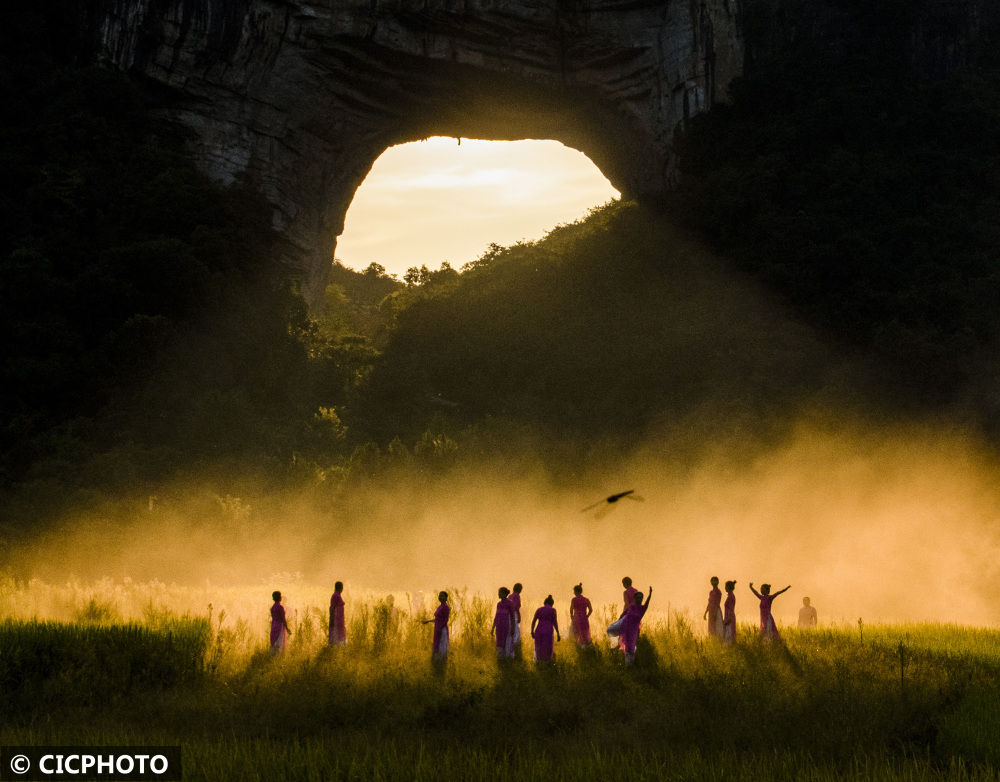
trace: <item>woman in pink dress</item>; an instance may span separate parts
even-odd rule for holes
[[[735,608],[736,601],[734,592],[736,581],[732,580],[725,583],[725,588],[727,595],[724,606],[723,627],[723,641],[728,644],[733,644],[735,640],[736,625]]]
[[[557,613],[554,607],[554,598],[549,594],[544,601],[544,605],[536,610],[531,624],[531,636],[534,640],[534,657],[537,662],[546,662],[552,659],[554,650],[553,631],[557,641],[561,640],[558,625]]]
[[[640,633],[641,620],[647,610],[652,592],[652,587],[650,587],[644,604],[642,593],[636,590],[633,604],[623,613],[621,629],[621,638],[624,645],[626,665],[634,662],[638,638]]]
[[[342,597],[343,586],[342,582],[337,581],[330,601],[328,641],[329,646],[340,646],[346,644],[345,603]]]
[[[498,659],[513,659],[514,609],[508,597],[510,590],[502,586],[498,591],[499,602],[497,603],[495,615],[491,628],[491,633],[495,638]]]
[[[707,619],[709,635],[721,638],[723,633],[723,616],[721,607],[722,593],[718,588],[719,580],[717,576],[713,576],[710,580],[712,588],[708,596],[708,603],[702,619]]]
[[[280,591],[275,591],[271,594],[274,602],[270,610],[271,616],[270,641],[270,650],[272,655],[277,655],[283,653],[286,643],[286,637],[291,634],[287,624],[284,607],[281,605],[282,597]]]
[[[432,645],[432,659],[439,661],[446,661],[449,648],[449,637],[448,622],[450,611],[447,592],[441,591],[438,596],[439,605],[435,612],[433,619],[424,620],[423,625],[433,621],[434,627]]]
[[[765,640],[780,639],[780,637],[773,617],[771,608],[774,599],[784,592],[790,589],[790,585],[773,594],[769,593],[771,588],[770,584],[762,584],[759,594],[750,581],[749,586],[754,595],[760,600],[760,634]]]
[[[570,612],[572,633],[577,643],[582,646],[590,645],[592,641],[589,623],[589,618],[593,611],[591,601],[582,595],[582,583],[573,587],[574,595],[570,604]]]
[[[518,582],[513,585],[513,590],[508,599],[513,607],[514,615],[514,627],[512,643],[517,648],[521,643],[521,617],[520,613],[521,605],[521,593],[523,589],[523,585]]]
[[[634,597],[639,591],[632,586],[632,580],[629,576],[622,579],[622,584],[625,588],[623,594],[623,616],[634,603]],[[619,635],[619,648],[624,650],[625,646],[624,635]]]

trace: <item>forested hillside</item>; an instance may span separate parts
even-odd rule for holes
[[[791,23],[797,3],[755,2],[746,21],[751,44],[745,76],[731,87],[730,102],[694,119],[680,139],[683,184],[671,206],[714,247],[781,296],[801,317],[843,344],[857,347],[883,367],[882,389],[890,403],[924,410],[972,404],[976,421],[986,426],[994,438],[1000,435],[997,350],[1000,283],[1000,31],[985,25],[969,49],[935,48],[911,31],[929,3],[884,1],[873,3],[828,3],[827,12],[849,18],[829,40]],[[953,31],[931,29],[924,34],[947,36]]]
[[[174,132],[151,119],[151,99],[125,77],[76,61],[62,15],[16,6],[0,34],[0,96],[8,117],[0,133],[5,175],[0,193],[0,337],[4,346],[0,395],[3,413],[0,470],[5,520],[16,525],[31,524],[69,506],[117,497],[144,497],[160,483],[180,476],[251,471],[283,478],[299,452],[327,461],[338,453],[340,428],[330,410],[342,402],[359,364],[370,360],[364,347],[321,329],[309,318],[289,272],[274,262],[277,237],[271,233],[269,212],[250,181],[224,190],[194,170]]]
[[[529,449],[557,472],[569,473],[602,455],[627,452],[653,436],[677,455],[729,441],[768,443],[803,415],[935,418],[1000,442],[1000,361],[997,357],[1000,249],[1000,73],[988,47],[964,71],[941,73],[914,68],[895,46],[874,47],[864,37],[827,50],[800,43],[759,53],[725,105],[691,122],[680,138],[681,182],[669,204],[608,204],[578,224],[557,227],[542,242],[497,247],[460,269],[415,269],[397,281],[375,263],[362,273],[335,264],[323,308],[310,314],[295,290],[294,274],[279,265],[266,208],[251,181],[226,189],[209,182],[186,160],[181,139],[152,119],[153,98],[128,79],[78,61],[64,31],[42,11],[16,10],[0,35],[0,96],[11,118],[0,131],[5,176],[0,195],[0,337],[3,341],[0,486],[7,529],[25,528],[75,505],[149,496],[169,481],[195,477],[219,488],[254,476],[276,486],[321,484],[327,494],[390,469],[434,469],[467,458]]]

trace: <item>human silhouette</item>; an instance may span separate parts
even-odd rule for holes
[[[346,642],[345,603],[342,596],[343,586],[342,581],[337,581],[330,601],[329,613],[328,646],[343,646]]]
[[[624,588],[623,597],[623,616],[634,603],[634,597],[639,591],[632,586],[632,579],[626,576],[622,580],[622,584]],[[619,648],[625,650],[625,644],[624,635],[619,635]]]
[[[811,604],[810,597],[803,597],[803,606],[799,609],[798,624],[799,628],[813,628],[817,626],[818,619],[816,609]]]
[[[774,599],[781,594],[790,589],[790,585],[773,594],[769,593],[771,588],[770,584],[762,584],[760,593],[755,589],[751,581],[749,587],[754,594],[760,601],[760,633],[762,638],[769,640],[776,639],[780,639],[780,635],[777,629],[772,613],[772,604]]]
[[[732,580],[725,583],[725,588],[727,595],[724,606],[723,625],[723,641],[728,644],[732,644],[735,642],[736,628],[735,603],[736,603],[735,590],[736,581]]]
[[[707,619],[708,632],[710,636],[721,638],[723,634],[723,616],[721,607],[722,593],[718,588],[719,580],[717,576],[713,576],[710,580],[712,588],[709,593],[707,606],[702,619]]]
[[[513,643],[516,648],[521,642],[521,617],[520,613],[521,605],[521,593],[523,589],[522,583],[514,583],[512,592],[508,598],[513,608],[514,614],[514,626]]]
[[[497,654],[498,659],[512,659],[514,655],[513,645],[514,625],[514,609],[508,597],[510,590],[502,586],[498,591],[499,602],[497,604],[494,618],[491,628],[491,633],[495,638]]]
[[[643,594],[637,590],[634,595],[634,603],[623,613],[621,627],[622,631],[621,638],[624,644],[626,664],[631,665],[635,659],[636,648],[640,632],[641,620],[648,608],[652,592],[651,586],[643,604]]]
[[[570,603],[570,613],[572,633],[577,643],[582,646],[590,645],[592,641],[589,622],[589,618],[593,611],[591,601],[583,595],[582,582],[573,588],[574,596]]]
[[[546,662],[552,659],[554,650],[553,631],[557,640],[561,640],[558,625],[557,613],[554,607],[554,600],[551,594],[544,599],[544,605],[536,610],[531,625],[531,636],[534,640],[534,657],[537,662]]]
[[[436,661],[446,661],[449,649],[449,635],[448,622],[450,614],[450,607],[448,603],[448,593],[442,590],[438,596],[439,604],[432,619],[424,620],[423,624],[434,622],[432,645],[432,659]]]
[[[284,651],[286,643],[286,637],[291,635],[286,619],[285,610],[281,603],[282,597],[280,590],[272,592],[272,598],[274,602],[270,610],[271,616],[270,641],[270,650],[272,655],[279,655]]]

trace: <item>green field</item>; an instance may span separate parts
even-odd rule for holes
[[[435,670],[429,660],[430,626],[419,624],[408,595],[352,597],[348,604],[348,646],[327,650],[323,590],[299,587],[288,653],[273,660],[266,649],[267,604],[255,601],[263,589],[182,588],[158,584],[45,585],[6,582],[1,591],[9,618],[0,625],[0,699],[2,744],[181,744],[186,779],[567,779],[610,777],[632,779],[996,779],[1000,761],[1000,631],[947,625],[875,625],[783,631],[784,644],[762,644],[748,623],[731,649],[704,638],[683,613],[655,616],[645,623],[636,666],[629,669],[603,639],[588,650],[579,650],[567,639],[557,645],[556,663],[538,668],[526,647],[522,659],[498,668],[488,631],[493,601],[453,589],[453,644],[446,670]],[[595,612],[595,628],[614,610],[608,605]],[[38,618],[60,613],[59,622]]]

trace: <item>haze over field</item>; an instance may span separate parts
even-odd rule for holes
[[[721,453],[688,465],[668,461],[653,442],[641,455],[569,487],[554,485],[541,470],[501,478],[502,465],[466,466],[427,484],[401,475],[351,496],[340,513],[320,514],[301,498],[215,499],[176,491],[113,531],[99,518],[75,519],[21,555],[19,570],[57,583],[67,577],[156,579],[193,584],[259,584],[263,603],[272,584],[298,572],[306,584],[319,586],[343,579],[350,588],[410,592],[466,587],[488,594],[519,579],[532,606],[551,591],[562,603],[579,580],[596,605],[620,601],[620,578],[630,574],[638,587],[655,586],[655,609],[690,609],[691,618],[700,617],[710,575],[738,579],[738,610],[741,621],[754,621],[757,609],[746,583],[794,587],[774,605],[778,619],[791,623],[805,594],[819,610],[821,621],[917,620],[989,624],[1000,621],[993,594],[1000,554],[998,464],[970,442],[931,430],[865,432],[805,424],[773,451],[738,461]],[[632,487],[643,501],[620,499],[603,518],[580,510],[606,494]]]

